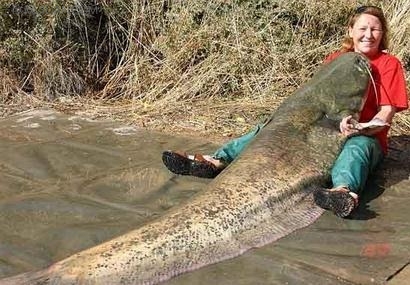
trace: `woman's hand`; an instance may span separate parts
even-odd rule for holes
[[[379,120],[386,123],[384,125],[379,127],[367,128],[361,128],[360,124],[350,115],[343,118],[339,125],[340,131],[343,135],[348,136],[357,135],[359,134],[368,136],[372,136],[376,134],[390,125],[393,117],[395,115],[396,109],[394,106],[388,105],[380,106],[378,113],[374,116],[372,120]]]
[[[348,136],[350,136],[359,132],[359,131],[355,126],[356,121],[355,121],[351,115],[348,116],[343,118],[339,125],[340,131],[343,135]]]

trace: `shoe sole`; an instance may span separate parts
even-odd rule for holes
[[[355,203],[354,199],[351,195],[346,192],[333,191],[322,190],[318,190],[313,193],[315,203],[320,207],[324,209],[332,211],[336,216],[343,218],[349,216],[355,207]]]
[[[165,166],[172,172],[176,174],[183,175],[188,175],[195,176],[203,178],[214,178],[219,174],[220,170],[207,163],[202,162],[194,160],[188,158],[173,152],[169,151],[164,151],[162,155],[162,160]]]

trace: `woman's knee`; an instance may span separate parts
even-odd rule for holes
[[[378,164],[382,161],[383,157],[384,156],[380,145],[376,138],[372,137],[364,136],[356,136],[348,139],[342,151],[345,157],[349,157],[352,159],[361,161],[365,163],[369,167],[371,171],[376,168]]]
[[[359,149],[363,151],[372,151],[378,147],[378,143],[376,138],[372,137],[364,136],[356,136],[349,138],[346,142],[343,148]]]

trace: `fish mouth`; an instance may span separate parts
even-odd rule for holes
[[[363,72],[367,72],[371,77],[371,66],[369,61],[360,54],[358,55],[360,55],[356,60],[356,65],[359,70]]]

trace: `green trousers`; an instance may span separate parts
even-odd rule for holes
[[[351,191],[360,195],[366,183],[368,177],[377,167],[383,159],[383,153],[380,144],[374,137],[362,136],[352,136],[345,143],[331,170],[331,175],[333,187],[343,186],[348,187]],[[231,163],[244,149],[258,133],[263,128],[264,124],[260,124],[248,133],[242,136],[228,142],[218,149],[213,155],[214,158],[222,160],[227,163]]]
[[[235,158],[239,156],[239,155],[250,142],[259,132],[265,124],[259,124],[248,133],[242,136],[229,141],[220,147],[213,155],[214,158],[221,160],[228,164],[232,162]]]
[[[359,195],[362,193],[368,177],[377,167],[383,159],[384,155],[380,145],[376,138],[365,136],[353,136],[347,140],[343,147],[332,168],[331,173],[332,181],[334,187],[343,186],[348,187],[353,192]]]

